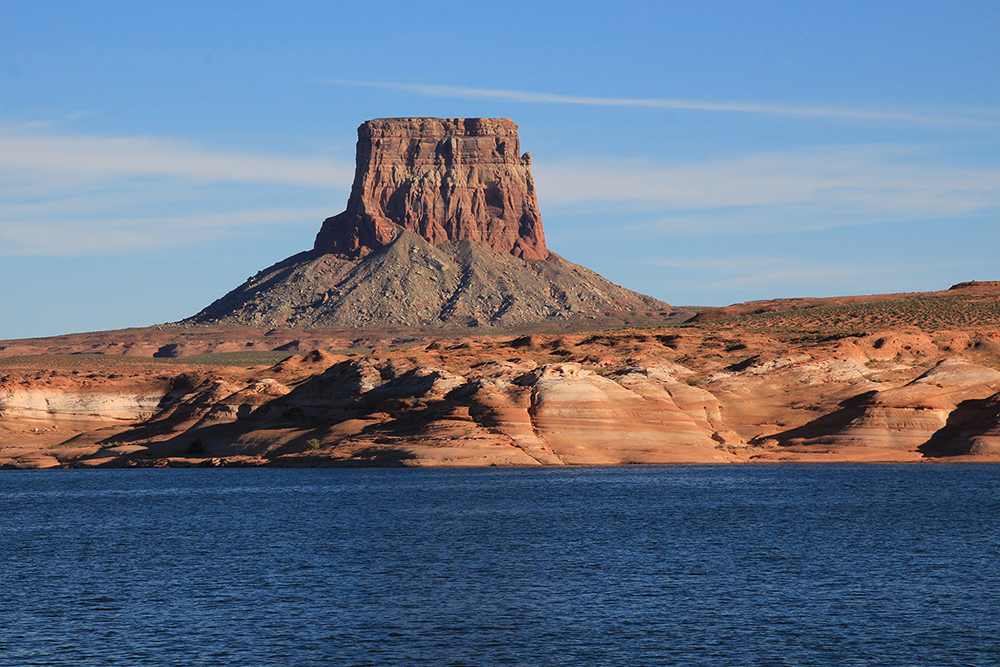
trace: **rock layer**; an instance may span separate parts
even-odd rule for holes
[[[528,260],[543,260],[548,258],[530,166],[530,154],[520,155],[517,125],[507,119],[486,119],[389,118],[368,121],[359,127],[355,179],[346,212],[326,220],[314,243],[314,255],[332,254],[351,259],[361,258],[389,244],[401,229],[412,231],[434,245],[465,240],[484,243],[494,250]]]
[[[960,404],[979,401],[995,394],[1000,388],[1000,371],[957,359],[945,359],[912,381],[900,387],[862,394],[847,402],[838,410],[798,429],[773,436],[787,445],[829,445],[915,450],[933,441],[951,440],[955,434],[954,424],[949,428],[949,422]]]
[[[716,447],[722,439],[705,411],[718,413],[719,405],[708,392],[684,385],[683,398],[675,400],[671,387],[681,386],[666,367],[627,370],[607,378],[575,363],[537,364],[527,359],[484,362],[458,372],[429,363],[416,364],[411,360],[362,357],[347,359],[311,352],[269,368],[265,375],[237,383],[212,375],[187,373],[159,382],[159,394],[143,397],[156,408],[153,414],[133,416],[133,427],[110,433],[82,459],[76,450],[69,453],[81,465],[103,464],[110,455],[144,463],[151,458],[188,456],[195,440],[217,457],[256,457],[287,465],[313,465],[320,460],[343,464],[472,465],[593,465],[650,463],[705,463],[730,461],[733,457]],[[14,410],[24,392],[18,385],[0,393],[0,425],[39,423]],[[73,412],[58,413],[68,401],[54,402],[49,419],[73,420]],[[286,443],[315,442],[304,456]],[[66,398],[78,398],[81,387],[67,388]],[[116,448],[124,443],[141,443],[124,452]],[[67,432],[70,423],[46,423]]]
[[[11,358],[0,373],[0,467],[175,465],[401,465],[541,465],[751,461],[857,461],[1000,460],[1000,351],[983,344],[993,339],[994,330],[885,330],[863,335],[792,343],[728,328],[667,327],[554,335],[494,336],[408,343],[404,348],[341,355],[318,351],[292,356],[275,365],[232,368],[221,364],[180,366],[96,354]]]

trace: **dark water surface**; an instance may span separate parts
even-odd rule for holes
[[[277,470],[269,469],[6,471],[0,479],[0,666],[18,665],[1000,665],[1000,466],[930,466],[757,466],[512,469]]]

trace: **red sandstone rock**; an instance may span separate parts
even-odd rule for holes
[[[923,459],[1000,460],[1000,351],[968,341],[987,341],[993,330],[941,331],[932,335],[909,330],[888,330],[848,339],[790,344],[735,329],[672,328],[447,340],[366,354],[337,355],[315,351],[293,357],[270,367],[178,367],[129,360],[128,371],[101,354],[72,361],[25,358],[8,362],[0,376],[0,467],[203,465],[532,465],[754,461],[914,461]],[[206,451],[191,451],[195,441]]]
[[[314,255],[333,254],[350,259],[361,258],[391,242],[401,229],[413,231],[434,245],[463,240],[483,242],[495,250],[527,260],[548,259],[531,171],[529,153],[520,154],[516,124],[507,119],[483,119],[389,118],[368,121],[359,127],[356,176],[346,211],[325,221],[315,241]]]
[[[959,405],[979,402],[995,394],[1000,387],[1000,371],[958,359],[943,359],[931,369],[903,386],[862,394],[838,410],[802,427],[775,436],[779,441],[791,445],[847,446],[910,450],[915,451],[936,439],[945,441],[951,438],[946,427]],[[980,429],[985,430],[996,425],[995,421]]]

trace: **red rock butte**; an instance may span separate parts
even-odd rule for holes
[[[463,119],[415,118],[389,118],[366,121],[358,129],[356,173],[346,212],[325,220],[315,242],[313,256],[332,254],[349,259],[361,258],[391,243],[403,229],[415,232],[433,245],[467,240],[485,243],[494,250],[526,260],[549,259],[530,166],[530,153],[520,154],[517,124],[508,119],[475,118]]]
[[[630,291],[546,249],[528,154],[520,155],[516,124],[506,119],[399,118],[370,120],[359,127],[356,174],[346,211],[324,221],[311,250],[287,258],[260,272],[184,322],[263,327],[367,327],[468,328],[524,331],[526,327],[621,326],[663,321],[675,315],[670,304]]]

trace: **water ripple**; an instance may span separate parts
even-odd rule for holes
[[[0,476],[0,665],[653,665],[986,665],[1000,653],[1000,575],[997,571],[999,483],[991,466],[851,466],[847,465],[498,470],[275,470],[11,471]]]

